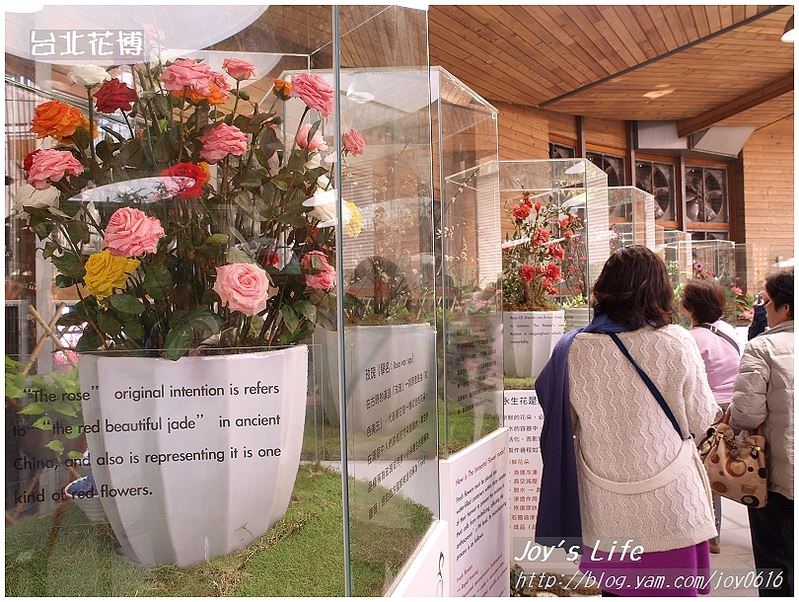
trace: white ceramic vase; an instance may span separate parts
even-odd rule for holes
[[[243,548],[262,535],[285,514],[298,470],[307,400],[308,348],[303,345],[285,349],[226,355],[184,357],[177,361],[83,353],[79,361],[81,391],[90,397],[82,402],[93,475],[105,512],[125,555],[142,565],[169,564],[188,566]]]

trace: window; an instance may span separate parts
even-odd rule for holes
[[[720,224],[725,224],[729,222],[726,169],[720,168],[688,167],[686,171],[685,193],[686,197],[686,222],[698,222]]]
[[[623,186],[625,183],[625,162],[624,158],[595,152],[586,152],[586,158],[605,172],[608,177],[608,186]]]
[[[729,236],[728,232],[722,231],[690,231],[692,241],[719,240],[729,240]]]
[[[550,159],[556,159],[575,158],[576,154],[575,148],[566,145],[555,143],[549,142],[549,155]]]
[[[654,195],[655,203],[655,217],[656,221],[676,222],[677,218],[676,208],[675,179],[675,170],[672,164],[636,160],[635,186]]]

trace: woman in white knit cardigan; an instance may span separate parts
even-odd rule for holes
[[[593,289],[595,320],[575,336],[565,335],[568,387],[566,394],[571,410],[583,545],[581,569],[607,578],[600,585],[605,595],[696,595],[710,591],[695,580],[690,586],[674,578],[709,574],[709,550],[707,541],[716,535],[710,488],[691,435],[703,435],[720,412],[707,381],[702,360],[695,341],[684,328],[671,324],[673,294],[664,263],[646,247],[634,246],[617,251],[606,263]],[[667,408],[661,406],[620,346],[653,381]],[[618,558],[620,546],[629,541],[638,548],[635,558]],[[549,365],[541,375],[544,396],[551,391],[545,383],[559,367]],[[550,364],[564,358],[563,350],[556,350]],[[662,582],[638,579],[665,576]],[[541,400],[546,416],[548,400]]]

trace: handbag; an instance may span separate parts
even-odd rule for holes
[[[768,480],[767,459],[766,455],[767,443],[762,424],[751,434],[737,437],[729,424],[730,412],[728,408],[720,421],[712,425],[698,447],[699,454],[706,469],[712,490],[719,495],[753,508],[761,508],[767,505]]]

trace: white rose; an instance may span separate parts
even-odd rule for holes
[[[72,83],[79,84],[88,88],[92,88],[112,78],[104,68],[97,65],[76,65],[70,71],[68,75],[69,79]]]
[[[26,183],[19,187],[14,197],[14,202],[15,212],[22,219],[28,219],[28,214],[24,211],[24,207],[33,207],[38,208],[51,207],[58,207],[58,203],[60,195],[59,190],[54,187],[50,186],[41,191]]]
[[[335,226],[336,222],[336,206],[337,194],[335,189],[324,190],[318,186],[312,197],[303,202],[303,206],[314,208],[308,215],[320,221],[318,226],[323,228]],[[343,227],[348,225],[352,217],[352,213],[345,204],[342,208]],[[326,176],[321,176],[320,179],[324,177],[327,180]]]

